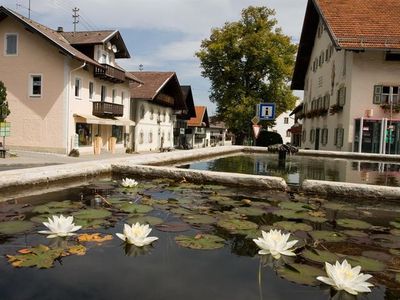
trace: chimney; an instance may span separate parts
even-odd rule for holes
[[[57,30],[57,32],[63,32],[63,27],[58,27]]]

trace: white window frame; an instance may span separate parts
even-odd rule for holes
[[[43,90],[44,84],[43,86],[44,79],[43,74],[39,73],[30,73],[28,79],[28,85],[29,97],[34,98],[41,98],[43,95]],[[35,77],[36,76],[40,76],[41,80],[41,93],[39,94],[33,94],[33,77]]]
[[[89,100],[93,100],[94,98],[94,92],[95,90],[94,83],[93,81],[89,81],[88,88]],[[91,91],[91,87],[92,85],[92,89]]]
[[[100,101],[102,102],[106,102],[107,98],[107,86],[103,85],[101,85],[100,96]],[[104,94],[103,92],[104,90]]]
[[[82,79],[79,77],[75,77],[74,84],[74,95],[76,99],[81,99],[82,97]],[[78,89],[79,90],[76,90],[77,86],[76,82],[79,82]],[[78,95],[75,93],[78,92]]]
[[[289,124],[289,117],[284,117],[284,124]]]
[[[19,34],[17,33],[5,33],[4,38],[4,55],[7,56],[18,56],[19,40]],[[16,36],[16,53],[14,54],[8,54],[7,51],[7,37],[14,35]]]

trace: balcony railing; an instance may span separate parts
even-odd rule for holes
[[[119,104],[112,103],[106,102],[93,102],[93,114],[94,116],[103,117],[122,117],[123,115],[124,106]]]
[[[202,127],[196,127],[195,130],[195,134],[206,134],[206,129]]]
[[[125,72],[110,65],[106,64],[101,64],[102,66],[103,67],[97,66],[94,67],[94,76],[106,80],[116,83],[120,83],[125,82]]]

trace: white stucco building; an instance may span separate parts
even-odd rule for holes
[[[307,6],[292,83],[292,90],[304,90],[302,148],[375,153],[400,153],[400,29],[397,25],[400,21],[400,1],[358,0],[309,0]]]
[[[291,128],[295,123],[294,117],[290,115],[292,111],[288,111],[280,114],[275,120],[275,126],[272,127],[271,130],[280,134],[282,138],[283,142],[283,144],[290,143],[291,143],[291,134],[290,130]],[[296,104],[296,107],[300,102],[299,100]]]

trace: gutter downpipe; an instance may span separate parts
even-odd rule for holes
[[[70,136],[70,95],[70,91],[72,84],[71,80],[72,76],[72,73],[76,71],[85,67],[87,63],[86,64],[86,60],[82,65],[76,68],[71,70],[69,74],[69,80],[67,94],[67,141],[66,154],[68,155],[70,150],[72,150],[72,140]]]

